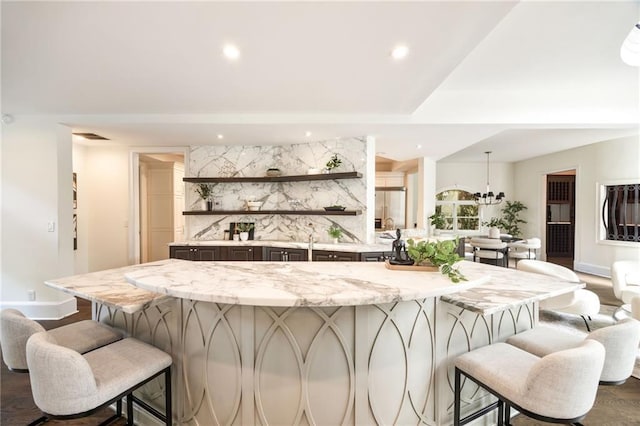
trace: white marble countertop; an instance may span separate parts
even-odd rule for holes
[[[158,267],[171,261],[161,261],[112,269],[50,280],[45,281],[45,285],[62,291],[68,294],[102,304],[109,307],[120,309],[126,313],[133,313],[158,303],[161,303],[171,298],[165,294],[154,293],[134,286],[127,282],[125,278],[125,273],[151,267]]]
[[[385,268],[383,263],[369,262],[198,262],[171,259],[162,261],[113,269],[51,280],[44,282],[49,286],[77,296],[131,313],[173,297],[177,297],[214,302],[272,306],[331,306],[375,304],[440,296],[443,301],[485,315],[548,298],[584,287],[582,283],[570,283],[546,276],[466,261],[457,264],[470,281],[459,284],[452,283],[438,272],[393,271]]]
[[[287,248],[308,249],[308,242],[285,241],[263,240],[233,241],[231,240],[191,240],[183,242],[175,242],[168,244],[171,246],[191,246],[195,247],[210,246],[256,247],[266,247]],[[314,242],[313,247],[315,250],[336,251],[357,253],[368,252],[380,252],[385,251],[390,252],[392,249],[392,240],[385,244],[364,244],[342,243],[335,244],[331,243],[322,243]]]
[[[382,262],[196,262],[173,259],[174,262],[157,267],[137,270],[124,274],[127,280],[140,288],[181,298],[220,303],[260,306],[345,306],[378,304],[440,296],[472,287],[488,281],[489,276],[466,261],[459,264],[469,280],[457,285],[438,272],[388,270]]]

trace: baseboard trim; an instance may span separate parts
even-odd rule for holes
[[[0,302],[0,309],[10,308],[20,310],[26,317],[36,320],[58,320],[78,312],[77,307],[77,301],[75,297],[70,297],[61,301],[45,301],[41,302],[35,301],[4,301]]]
[[[599,265],[587,264],[588,263],[574,262],[574,270],[580,272],[607,278],[611,277],[610,267],[604,267]]]

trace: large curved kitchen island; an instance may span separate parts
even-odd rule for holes
[[[196,262],[172,260],[118,269],[124,279],[110,284],[111,300],[106,303],[89,283],[99,278],[100,273],[49,281],[49,285],[99,303],[95,316],[172,353],[176,374],[174,409],[176,423],[199,425],[273,425],[412,424],[443,425],[452,423],[452,389],[451,360],[462,352],[497,341],[537,323],[537,301],[578,288],[579,284],[562,282],[546,277],[469,262],[458,264],[469,281],[455,285],[439,273],[387,270],[382,263],[338,262]],[[149,292],[151,302],[136,309],[126,306],[127,282]],[[483,402],[486,396],[468,383],[464,398],[469,407]],[[122,302],[115,302],[114,292],[122,291]],[[147,399],[155,399],[152,390]]]

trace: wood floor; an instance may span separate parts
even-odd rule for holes
[[[622,386],[600,386],[595,405],[582,423],[586,426],[640,426],[640,380],[631,377]],[[40,413],[32,399],[28,374],[12,373],[3,364],[0,373],[0,425],[4,426],[25,425],[39,417]],[[79,313],[59,321],[41,321],[44,327],[48,329],[91,317],[91,309],[89,303],[78,299]],[[111,411],[104,409],[90,417],[80,419],[60,421],[49,421],[46,425],[96,425],[111,415]],[[528,426],[549,424],[532,420],[523,416],[518,416],[512,420],[513,426]],[[112,424],[121,425],[127,424],[123,418]]]

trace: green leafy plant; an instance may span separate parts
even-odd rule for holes
[[[435,212],[437,213],[432,214],[429,218],[431,225],[435,227],[437,229],[448,229],[448,224],[446,220],[444,215],[441,213]]]
[[[522,203],[518,201],[507,201],[505,206],[501,210],[502,214],[501,221],[503,230],[507,233],[515,237],[519,237],[521,234],[520,224],[528,223],[519,217],[520,212],[528,208]]]
[[[333,155],[330,160],[326,163],[326,169],[331,170],[338,167],[342,164],[342,160],[338,158],[338,154],[333,154]]]
[[[458,261],[463,260],[457,253],[458,239],[433,242],[427,241],[420,241],[416,243],[412,238],[407,240],[408,245],[407,252],[408,256],[413,260],[415,265],[428,264],[438,267],[441,273],[449,278],[452,282],[456,283],[468,280],[458,269],[453,266]]]
[[[494,217],[493,217],[488,221],[481,222],[483,226],[487,226],[493,228],[493,227],[498,228],[503,228],[503,224],[502,219]]]
[[[236,232],[247,232],[252,231],[250,230],[254,228],[254,224],[253,223],[243,222],[239,222],[241,223],[236,223],[235,228]]]
[[[341,238],[343,233],[342,228],[334,224],[329,227],[327,231],[330,237],[338,239]]]
[[[195,188],[196,193],[197,192],[201,199],[206,200],[208,200],[211,196],[213,191],[213,187],[211,184],[207,183],[198,183]]]

